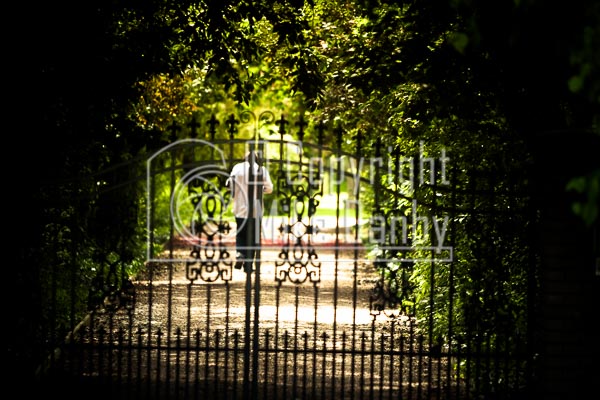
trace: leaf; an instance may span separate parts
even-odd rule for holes
[[[571,77],[568,81],[568,86],[570,91],[574,93],[576,93],[580,92],[583,87],[583,78],[580,76],[576,75]]]
[[[586,178],[582,176],[580,177],[573,178],[567,183],[566,190],[569,191],[574,190],[578,192],[579,193],[583,193],[585,189],[586,185]]]
[[[469,38],[468,35],[462,32],[456,32],[452,34],[451,35],[448,41],[459,53],[464,54],[467,46],[469,42]]]
[[[600,169],[598,169],[585,176],[581,176],[573,178],[567,183],[566,188],[567,191],[575,191],[581,194],[584,194],[586,198],[584,201],[577,201],[572,204],[572,211],[584,221],[587,226],[593,225],[598,218],[600,211]]]

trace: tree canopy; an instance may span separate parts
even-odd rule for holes
[[[124,191],[104,190],[120,182],[135,181],[135,172],[118,167],[169,142],[168,124],[196,114],[209,115],[219,108],[228,110],[255,105],[299,111],[308,109],[314,118],[342,124],[352,138],[361,135],[368,147],[379,141],[400,151],[412,152],[423,140],[434,148],[452,147],[459,170],[476,169],[499,173],[501,181],[532,164],[531,149],[549,133],[557,133],[564,141],[578,140],[579,135],[600,134],[600,3],[590,0],[575,0],[567,4],[541,0],[499,1],[443,0],[379,1],[309,0],[254,1],[192,0],[92,1],[74,5],[70,2],[27,3],[21,30],[15,32],[7,61],[17,88],[11,100],[23,132],[11,133],[29,171],[26,179],[14,173],[9,183],[24,199],[10,219],[17,238],[29,238],[17,244],[16,265],[28,266],[15,272],[19,288],[44,286],[44,275],[58,265],[77,263],[85,282],[91,279],[91,266],[103,257],[119,257],[132,266],[140,263],[140,187]],[[586,176],[575,176],[571,187],[583,196],[577,212],[591,224],[598,220],[598,173],[591,170]],[[13,309],[15,323],[32,332],[45,315],[28,322],[21,316],[38,308],[44,293],[38,292],[25,310]],[[15,344],[15,358],[27,351]]]

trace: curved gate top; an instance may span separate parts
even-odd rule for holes
[[[274,184],[274,192],[263,199],[265,213],[261,225],[261,250],[278,250],[276,280],[296,282],[319,282],[321,273],[316,248],[355,247],[357,252],[364,254],[364,248],[360,243],[360,229],[368,225],[360,213],[363,209],[358,198],[361,175],[353,155],[343,153],[340,148],[323,146],[325,125],[318,125],[317,144],[311,144],[304,141],[306,122],[297,121],[299,139],[293,139],[285,128],[288,123],[283,116],[279,121],[259,119],[263,123],[278,123],[279,131],[263,138],[254,126],[254,137],[236,138],[240,121],[230,117],[227,124],[230,137],[226,139],[215,139],[213,130],[211,140],[183,139],[170,144],[150,157],[147,164],[148,212],[147,216],[148,236],[148,262],[182,262],[181,257],[171,257],[171,252],[155,253],[155,249],[165,244],[164,237],[155,235],[157,221],[166,219],[159,212],[166,208],[159,203],[169,202],[170,244],[185,242],[196,249],[190,253],[196,261],[212,260],[207,269],[220,271],[218,281],[231,279],[231,268],[234,263],[232,251],[214,251],[231,245],[235,238],[236,229],[231,211],[232,206],[231,189],[225,185],[234,164],[239,163],[250,149],[257,149]],[[169,185],[170,197],[164,197],[165,185]]]

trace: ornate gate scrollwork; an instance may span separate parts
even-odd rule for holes
[[[298,285],[308,281],[316,285],[321,279],[321,263],[312,242],[312,235],[317,233],[318,228],[313,223],[312,219],[316,213],[322,191],[321,164],[314,170],[315,165],[304,157],[302,145],[306,123],[301,118],[295,125],[299,127],[299,160],[293,164],[288,161],[287,165],[280,161],[277,182],[277,190],[279,209],[286,219],[282,221],[279,231],[284,238],[283,246],[279,254],[279,259],[275,263],[275,280],[280,283],[288,281]],[[278,122],[281,137],[280,146],[280,160],[283,160],[283,145],[287,122],[283,117]],[[319,136],[322,143],[322,129]],[[296,166],[295,170],[292,165]]]
[[[232,271],[233,261],[229,250],[224,242],[224,235],[228,235],[231,230],[229,222],[225,220],[224,215],[231,200],[229,189],[224,185],[229,173],[223,169],[217,169],[213,166],[201,166],[188,172],[177,184],[171,204],[173,213],[178,213],[179,209],[173,209],[174,203],[184,200],[182,196],[193,205],[192,219],[185,237],[191,242],[192,248],[189,258],[186,262],[186,277],[191,281],[200,280],[204,282],[213,283],[219,281],[230,281],[232,277]]]
[[[392,221],[403,219],[410,211],[400,202],[389,207],[390,211],[384,212],[382,207],[383,205],[379,197],[381,180],[380,170],[376,170],[374,194],[375,209],[371,221],[371,227],[375,240],[379,245],[379,251],[374,262],[375,269],[380,272],[380,277],[376,282],[369,299],[371,315],[375,318],[383,313],[388,318],[396,319],[401,316],[414,316],[414,297],[412,284],[410,280],[414,264],[413,260],[407,252],[410,252],[412,239],[407,236],[407,224],[396,224]],[[375,149],[375,156],[377,160],[382,160],[381,147],[381,142],[377,141]],[[395,179],[400,179],[400,172],[396,171]],[[394,155],[399,158],[399,153]]]
[[[375,261],[386,265],[378,268],[381,272],[380,279],[376,281],[369,299],[370,305],[370,312],[373,317],[383,314],[389,318],[397,318],[402,315],[411,316],[414,312],[414,302],[412,298],[412,289],[409,280],[411,273],[412,264],[401,263],[397,263],[386,261]],[[381,260],[384,257],[377,257]]]

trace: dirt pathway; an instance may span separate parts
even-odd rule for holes
[[[276,261],[280,260],[278,251],[270,249],[262,252],[260,271],[260,299],[259,318],[261,330],[268,329],[280,332],[321,332],[335,330],[340,332],[356,330],[367,331],[373,328],[373,321],[380,325],[388,320],[382,314],[375,320],[369,309],[373,287],[378,277],[373,267],[364,262],[353,260],[354,253],[338,254],[332,250],[319,250],[318,257],[319,267],[311,268],[314,275],[302,283],[292,283],[287,279],[281,280],[281,268],[276,267]],[[210,283],[189,279],[195,276],[184,263],[168,263],[158,265],[135,281],[136,291],[136,303],[133,320],[136,326],[141,325],[154,331],[160,329],[164,332],[179,328],[184,332],[217,330],[231,332],[238,330],[243,331],[246,318],[247,304],[246,273],[232,268],[231,280]],[[254,304],[256,300],[255,283],[255,274],[252,274],[252,288],[250,308],[250,316],[254,319]],[[186,257],[188,251],[182,249],[176,256]]]

